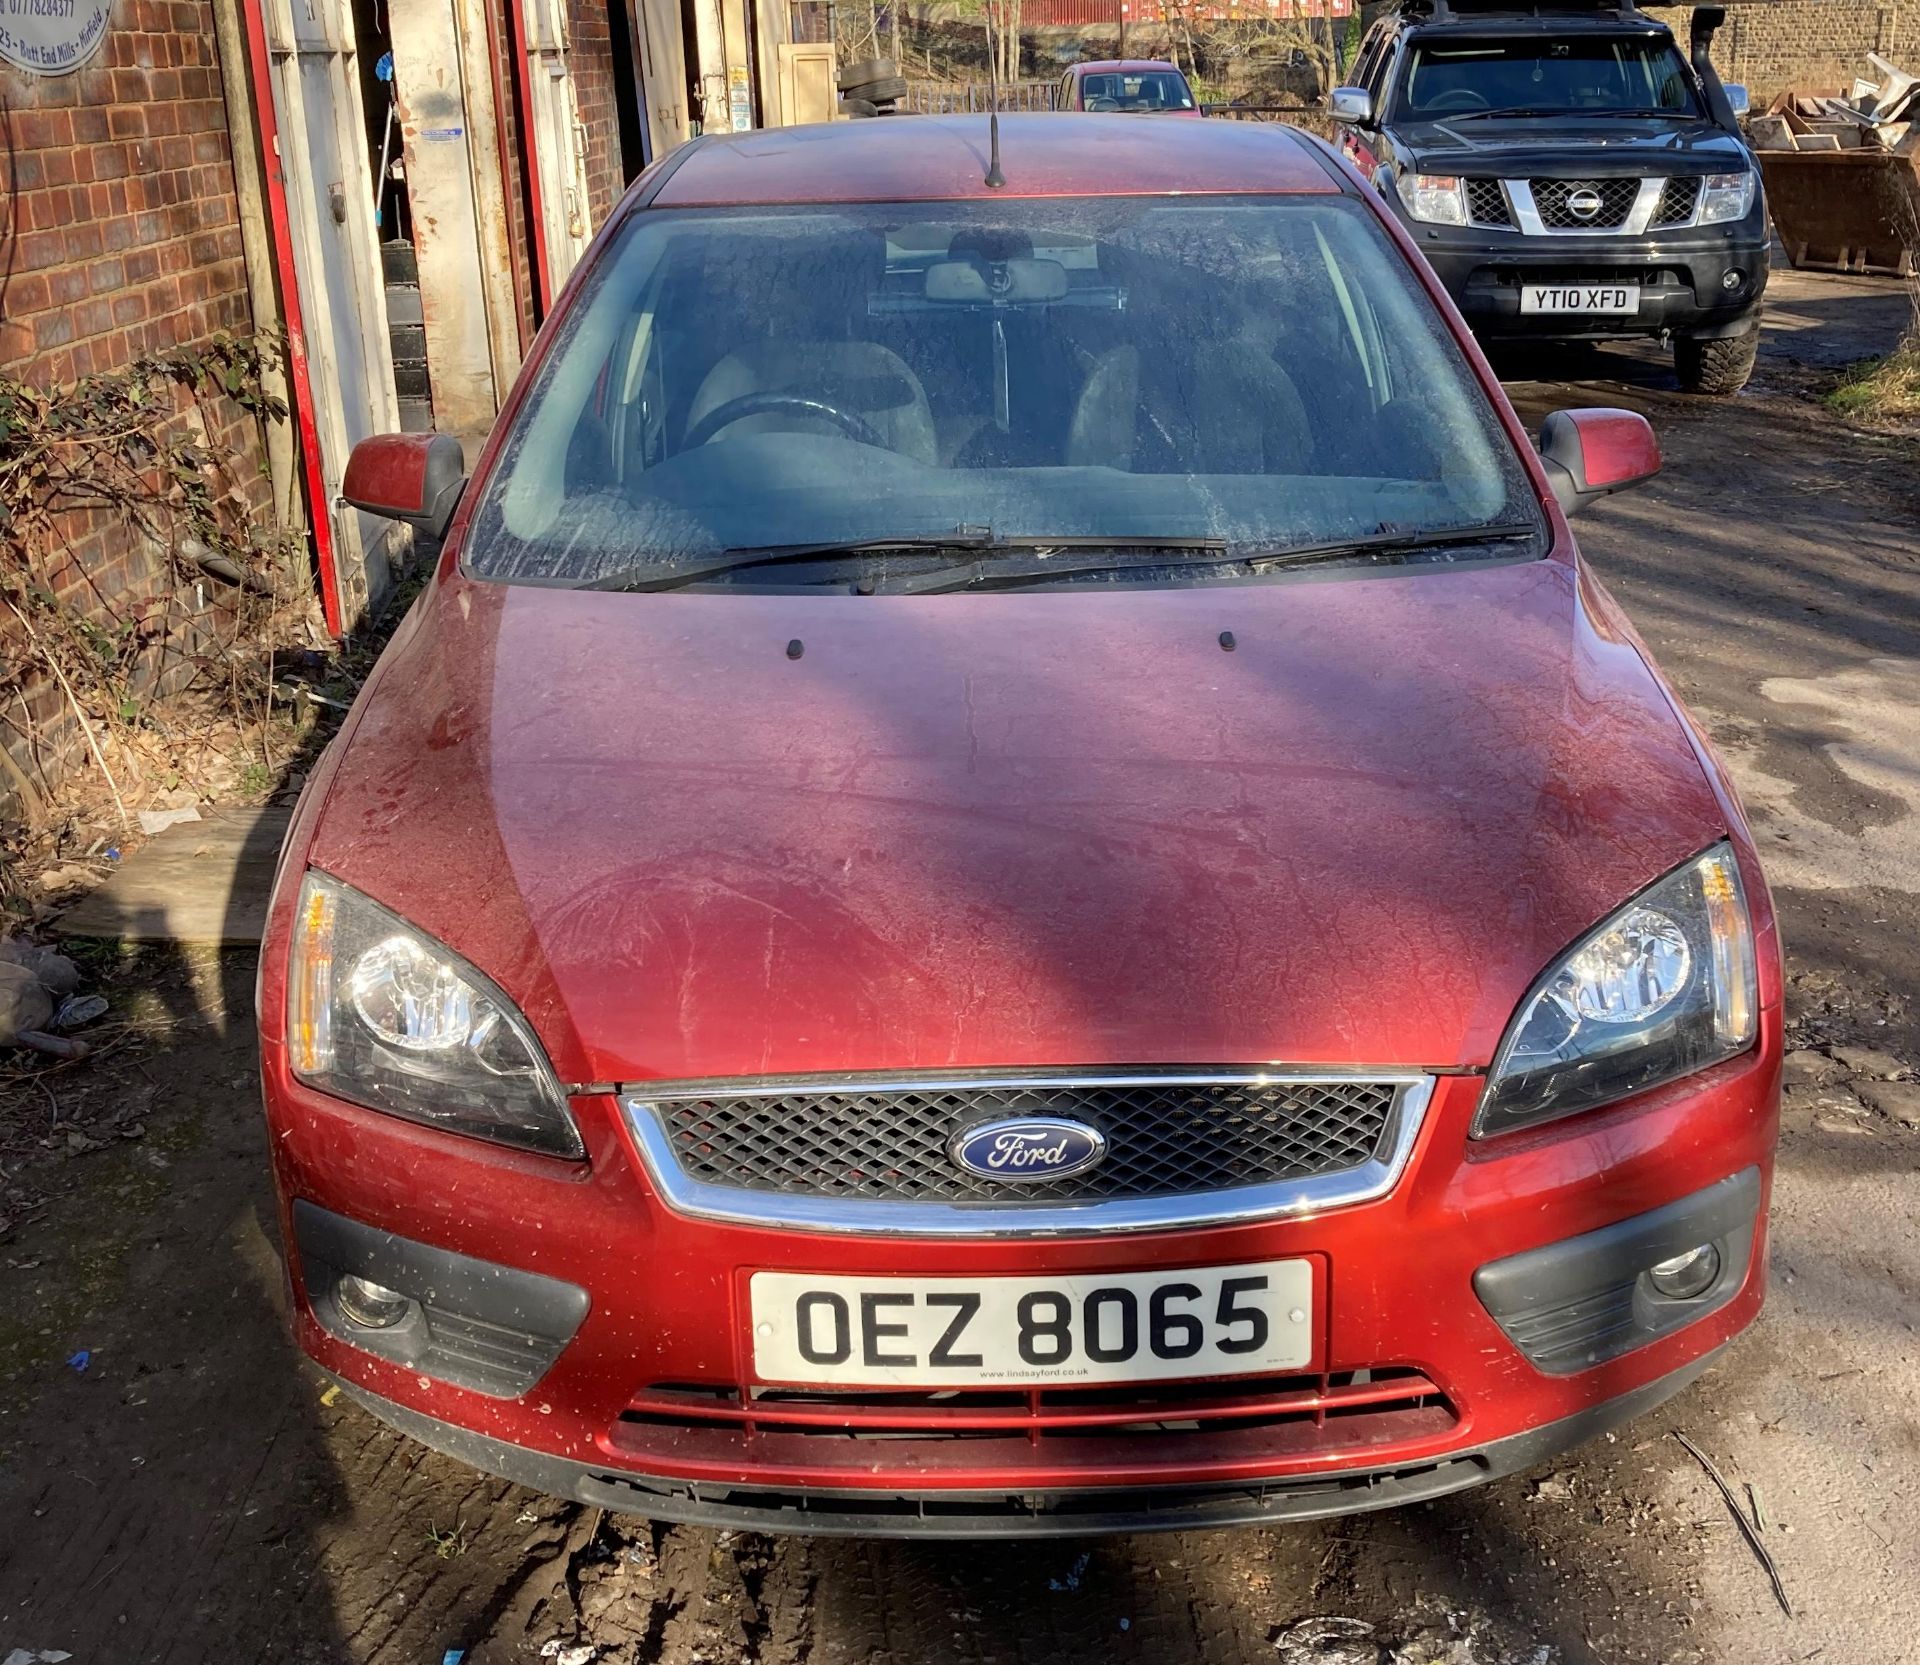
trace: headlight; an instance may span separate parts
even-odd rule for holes
[[[1733,851],[1722,843],[1652,886],[1581,941],[1542,977],[1522,1003],[1493,1062],[1472,1132],[1481,1137],[1612,1102],[1738,1054],[1753,1044],[1757,1021],[1757,984],[1752,933]]]
[[[585,1155],[561,1088],[525,1019],[496,985],[449,950],[362,894],[318,872],[308,872],[300,893],[289,966],[287,1037],[292,1070],[301,1081],[339,1097],[441,1128],[569,1158]]]
[[[1469,222],[1463,182],[1459,177],[1401,173],[1396,180],[1396,189],[1409,214],[1417,220],[1430,223],[1464,226]]]
[[[1705,181],[1697,222],[1703,225],[1743,220],[1752,208],[1756,187],[1756,176],[1751,172],[1707,176]]]

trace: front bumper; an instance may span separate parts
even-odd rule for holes
[[[1407,1468],[1334,1471],[1323,1475],[1225,1486],[1169,1487],[1145,1491],[1098,1487],[1055,1493],[940,1492],[896,1497],[864,1490],[787,1491],[683,1483],[632,1474],[512,1445],[420,1413],[335,1377],[362,1407],[403,1434],[459,1461],[551,1496],[640,1517],[725,1529],[827,1536],[948,1538],[1069,1537],[1251,1525],[1322,1519],[1427,1501],[1530,1469],[1649,1412],[1690,1384],[1711,1365],[1718,1350],[1654,1382],[1539,1429]]]
[[[1477,336],[1495,340],[1596,339],[1683,334],[1706,338],[1738,334],[1754,326],[1768,279],[1769,248],[1763,212],[1731,225],[1655,233],[1639,238],[1606,235],[1537,237],[1482,227],[1443,227],[1402,220]],[[1640,311],[1632,316],[1592,316],[1521,313],[1521,293],[1525,284],[1633,283],[1641,287]]]
[[[1386,1197],[1319,1215],[1167,1232],[1027,1240],[852,1237],[687,1218],[659,1203],[613,1096],[574,1101],[590,1162],[578,1166],[491,1147],[394,1120],[298,1087],[269,1047],[267,1093],[299,1339],[306,1352],[392,1423],[463,1459],[559,1493],[662,1518],[857,1532],[1079,1532],[1291,1518],[1375,1508],[1455,1490],[1527,1465],[1659,1402],[1756,1316],[1765,1292],[1765,1197],[1778,1115],[1778,1011],[1752,1054],[1615,1108],[1475,1147],[1466,1137],[1481,1082],[1474,1076],[1440,1076],[1408,1169]],[[1297,1256],[1316,1264],[1315,1359],[1303,1379],[1262,1384],[1267,1406],[1316,1405],[1308,1413],[1070,1430],[1035,1419],[975,1437],[854,1438],[855,1422],[758,1428],[746,1286],[756,1268],[852,1275],[978,1276],[1149,1270]],[[1599,1233],[1724,1189],[1746,1175],[1735,1276],[1685,1324],[1633,1333],[1631,1305],[1524,1299],[1537,1280],[1521,1278],[1523,1334],[1509,1300],[1475,1291],[1482,1270]],[[513,1270],[453,1340],[469,1367],[403,1343],[383,1355],[348,1340],[325,1286],[356,1251],[341,1237],[308,1254],[312,1209],[376,1228],[370,1235]],[[1542,1369],[1528,1355],[1540,1332],[1591,1310],[1629,1316],[1624,1348],[1598,1332]],[[1348,1406],[1356,1382],[1403,1377],[1418,1384],[1404,1405]],[[502,1332],[537,1334],[536,1356],[514,1352]],[[720,1410],[681,1417],[676,1408],[704,1394]],[[463,1286],[432,1266],[438,1290]]]

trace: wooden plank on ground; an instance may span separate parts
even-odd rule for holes
[[[127,857],[110,879],[61,917],[56,928],[65,934],[137,941],[256,946],[262,940],[268,896],[277,859],[291,817],[290,808],[202,810],[203,820],[169,826]]]

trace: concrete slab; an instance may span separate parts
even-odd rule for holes
[[[291,808],[203,810],[201,821],[165,828],[128,857],[108,881],[61,917],[57,927],[64,934],[145,942],[173,942],[235,946],[256,945],[262,940],[268,896],[277,859],[291,816]]]

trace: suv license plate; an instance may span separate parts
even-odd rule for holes
[[[1522,287],[1520,311],[1524,314],[1636,314],[1640,304],[1640,287],[1632,284],[1593,284],[1560,286],[1527,284]]]
[[[868,1385],[953,1388],[1054,1383],[1090,1384],[1295,1371],[1310,1364],[1314,1350],[1312,1263],[1295,1259],[1199,1269],[1117,1274],[935,1278],[839,1277],[768,1271],[754,1273],[750,1285],[755,1374],[763,1381],[801,1385]]]

